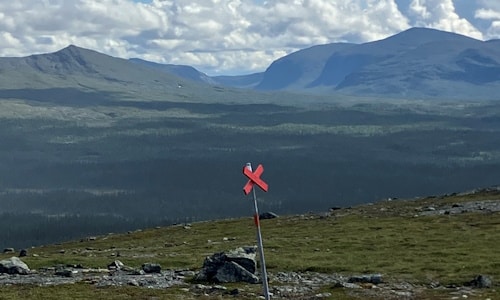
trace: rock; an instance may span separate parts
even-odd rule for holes
[[[5,248],[3,251],[3,253],[14,253],[15,251],[15,249],[13,248]]]
[[[321,299],[322,298],[328,298],[332,296],[332,294],[330,293],[319,293],[321,294],[317,294],[316,293],[315,298]]]
[[[278,217],[278,215],[272,212],[264,212],[259,215],[259,219],[261,220],[268,219],[273,219]]]
[[[149,263],[144,263],[142,266],[142,270],[146,273],[161,273],[161,267],[159,264]]]
[[[378,284],[382,283],[382,275],[380,274],[367,274],[369,275],[353,276],[349,277],[348,282],[349,283],[365,283]]]
[[[78,272],[69,268],[59,268],[55,271],[55,275],[57,276],[68,277],[74,277],[72,276]]]
[[[0,273],[15,274],[27,275],[30,271],[29,267],[22,261],[17,257],[12,257],[9,259],[1,260],[0,263]]]
[[[240,294],[240,293],[239,289],[235,288],[236,289],[231,289],[233,290],[229,291],[229,295],[235,296]]]
[[[23,257],[27,256],[27,250],[26,249],[22,249],[21,251],[20,249],[19,257]]]
[[[471,286],[477,288],[491,288],[492,286],[492,280],[489,276],[485,275],[479,275],[471,281],[465,284],[466,285]]]
[[[137,280],[133,279],[131,280],[127,283],[128,285],[137,287],[140,286],[139,282]]]
[[[144,273],[144,271],[140,270],[140,272],[131,267],[124,265],[120,260],[116,260],[109,264],[108,263],[107,269],[111,271],[123,271],[128,272],[132,274]]]
[[[243,267],[233,261],[228,261],[230,262],[225,262],[222,266],[218,268],[216,274],[211,278],[216,282],[222,283],[243,282],[252,283],[254,284],[259,282],[259,278],[252,273],[251,273]]]
[[[225,259],[229,261],[235,262],[251,273],[254,274],[257,268],[256,255],[256,247],[241,247],[236,249],[235,249],[225,253]]]
[[[257,267],[256,260],[256,247],[242,247],[226,252],[218,252],[206,258],[202,268],[195,278],[195,280],[213,282],[243,282],[256,283],[260,280],[254,275]]]
[[[116,260],[110,264],[108,264],[107,268],[110,270],[119,270],[124,268],[125,266],[120,260]]]

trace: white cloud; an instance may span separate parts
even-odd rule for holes
[[[480,3],[482,8],[477,9],[475,13],[475,18],[488,22],[489,26],[486,32],[486,39],[500,39],[500,1],[496,0],[481,0]]]
[[[409,12],[416,20],[415,26],[424,27],[428,27],[446,31],[454,32],[466,35],[478,39],[483,39],[483,34],[465,18],[462,18],[456,13],[454,4],[452,0],[412,0],[410,7]]]
[[[483,36],[471,23],[455,14],[452,0],[412,0],[410,17],[414,24],[399,10],[395,0],[270,0],[266,1],[244,0],[155,0],[149,1],[115,0],[23,0],[23,1],[0,1],[0,56],[18,56],[56,51],[70,44],[92,49],[115,56],[127,58],[138,57],[158,62],[190,65],[210,74],[229,74],[262,71],[274,60],[293,51],[314,45],[340,41],[363,42],[384,38],[415,25],[430,27],[457,32],[478,38]],[[483,4],[476,13],[477,18],[488,20],[491,24],[485,36],[493,36],[500,32],[496,13],[500,11],[497,0],[477,0]]]

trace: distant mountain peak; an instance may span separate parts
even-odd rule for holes
[[[437,29],[418,27],[413,27],[380,41],[394,41],[405,42],[409,44],[422,44],[430,42],[442,41],[447,40],[462,40],[466,39],[468,40],[475,41],[475,39],[460,34],[438,30]]]
[[[261,82],[255,87],[259,89],[274,90],[287,90],[324,93],[337,92],[354,95],[369,95],[411,98],[494,98],[500,85],[500,42],[496,41],[485,42],[459,34],[435,29],[414,27],[384,39],[360,44],[348,45],[342,48],[338,48],[324,56],[318,56],[317,49],[329,49],[328,45],[321,48],[311,48],[300,50],[274,61],[264,73]],[[329,46],[339,46],[334,43]]]

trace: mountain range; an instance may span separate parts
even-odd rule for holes
[[[182,99],[210,97],[220,97],[220,92],[223,88],[250,91],[280,91],[326,95],[343,95],[419,99],[452,99],[497,100],[500,87],[500,40],[480,41],[459,34],[424,28],[412,28],[382,40],[360,44],[346,43],[335,43],[315,46],[292,53],[273,62],[264,72],[238,76],[209,76],[190,66],[155,63],[135,58],[127,60],[113,57],[94,51],[71,45],[57,52],[18,58],[0,58],[0,97],[30,97],[33,93],[53,99],[63,92],[81,96],[101,93],[126,95],[131,98],[144,97],[153,99],[162,98],[167,94]],[[181,91],[187,84],[190,88]]]

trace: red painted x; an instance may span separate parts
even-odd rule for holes
[[[243,174],[247,176],[249,180],[244,187],[243,190],[246,195],[249,194],[252,189],[254,184],[255,184],[260,187],[260,188],[266,192],[268,191],[268,184],[261,179],[260,177],[264,170],[263,166],[260,163],[254,172],[252,172],[250,168],[246,166],[243,167]]]

